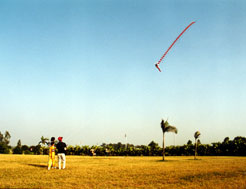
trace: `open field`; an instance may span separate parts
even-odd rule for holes
[[[162,162],[160,157],[97,157],[75,156],[67,156],[67,168],[64,170],[53,169],[49,171],[47,169],[47,156],[29,155],[0,155],[0,188],[246,188],[246,157],[199,157],[199,160],[193,160],[193,157],[167,157],[167,161]]]

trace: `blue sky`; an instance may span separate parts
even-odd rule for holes
[[[176,126],[179,132],[175,137],[171,132],[166,135],[166,145],[177,145],[186,143],[189,139],[193,140],[193,135],[198,129],[201,133],[201,143],[208,143],[221,141],[228,136],[232,139],[237,136],[245,136],[246,90],[245,84],[246,74],[245,62],[246,58],[246,1],[214,1],[210,0],[198,1],[193,0],[187,1],[176,0],[172,1],[122,0],[117,1],[109,0],[71,1],[55,0],[51,1],[45,0],[30,1],[2,0],[0,4],[0,129],[2,133],[7,130],[12,134],[11,142],[14,146],[19,138],[25,145],[37,144],[41,136],[52,137],[63,136],[67,144],[91,145],[114,142],[125,142],[124,134],[127,134],[127,142],[135,144],[147,144],[153,140],[161,144],[162,137],[160,122],[162,118],[169,120],[170,124]],[[160,65],[162,72],[158,72],[154,65],[185,27],[189,25],[192,21],[196,21],[177,42],[169,52]]]

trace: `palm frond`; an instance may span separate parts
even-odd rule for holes
[[[196,139],[202,134],[198,131],[196,131],[194,135],[195,139]]]
[[[176,127],[170,125],[166,127],[164,131],[165,132],[173,132],[177,134],[178,131]]]
[[[163,132],[164,134],[165,128],[165,122],[162,118],[161,124],[160,122],[161,126]]]

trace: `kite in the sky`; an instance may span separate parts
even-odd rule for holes
[[[191,22],[179,35],[171,45],[160,59],[155,65],[157,69],[161,72],[161,68],[160,70],[159,65],[168,52],[176,42],[182,35],[191,25],[195,23],[196,22]]]

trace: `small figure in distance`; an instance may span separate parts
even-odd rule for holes
[[[63,164],[63,169],[65,169],[66,163],[66,159],[65,155],[66,151],[66,147],[67,147],[65,143],[63,142],[62,141],[63,137],[58,137],[58,141],[59,141],[56,146],[58,150],[58,161],[59,169],[61,169],[61,160]]]

